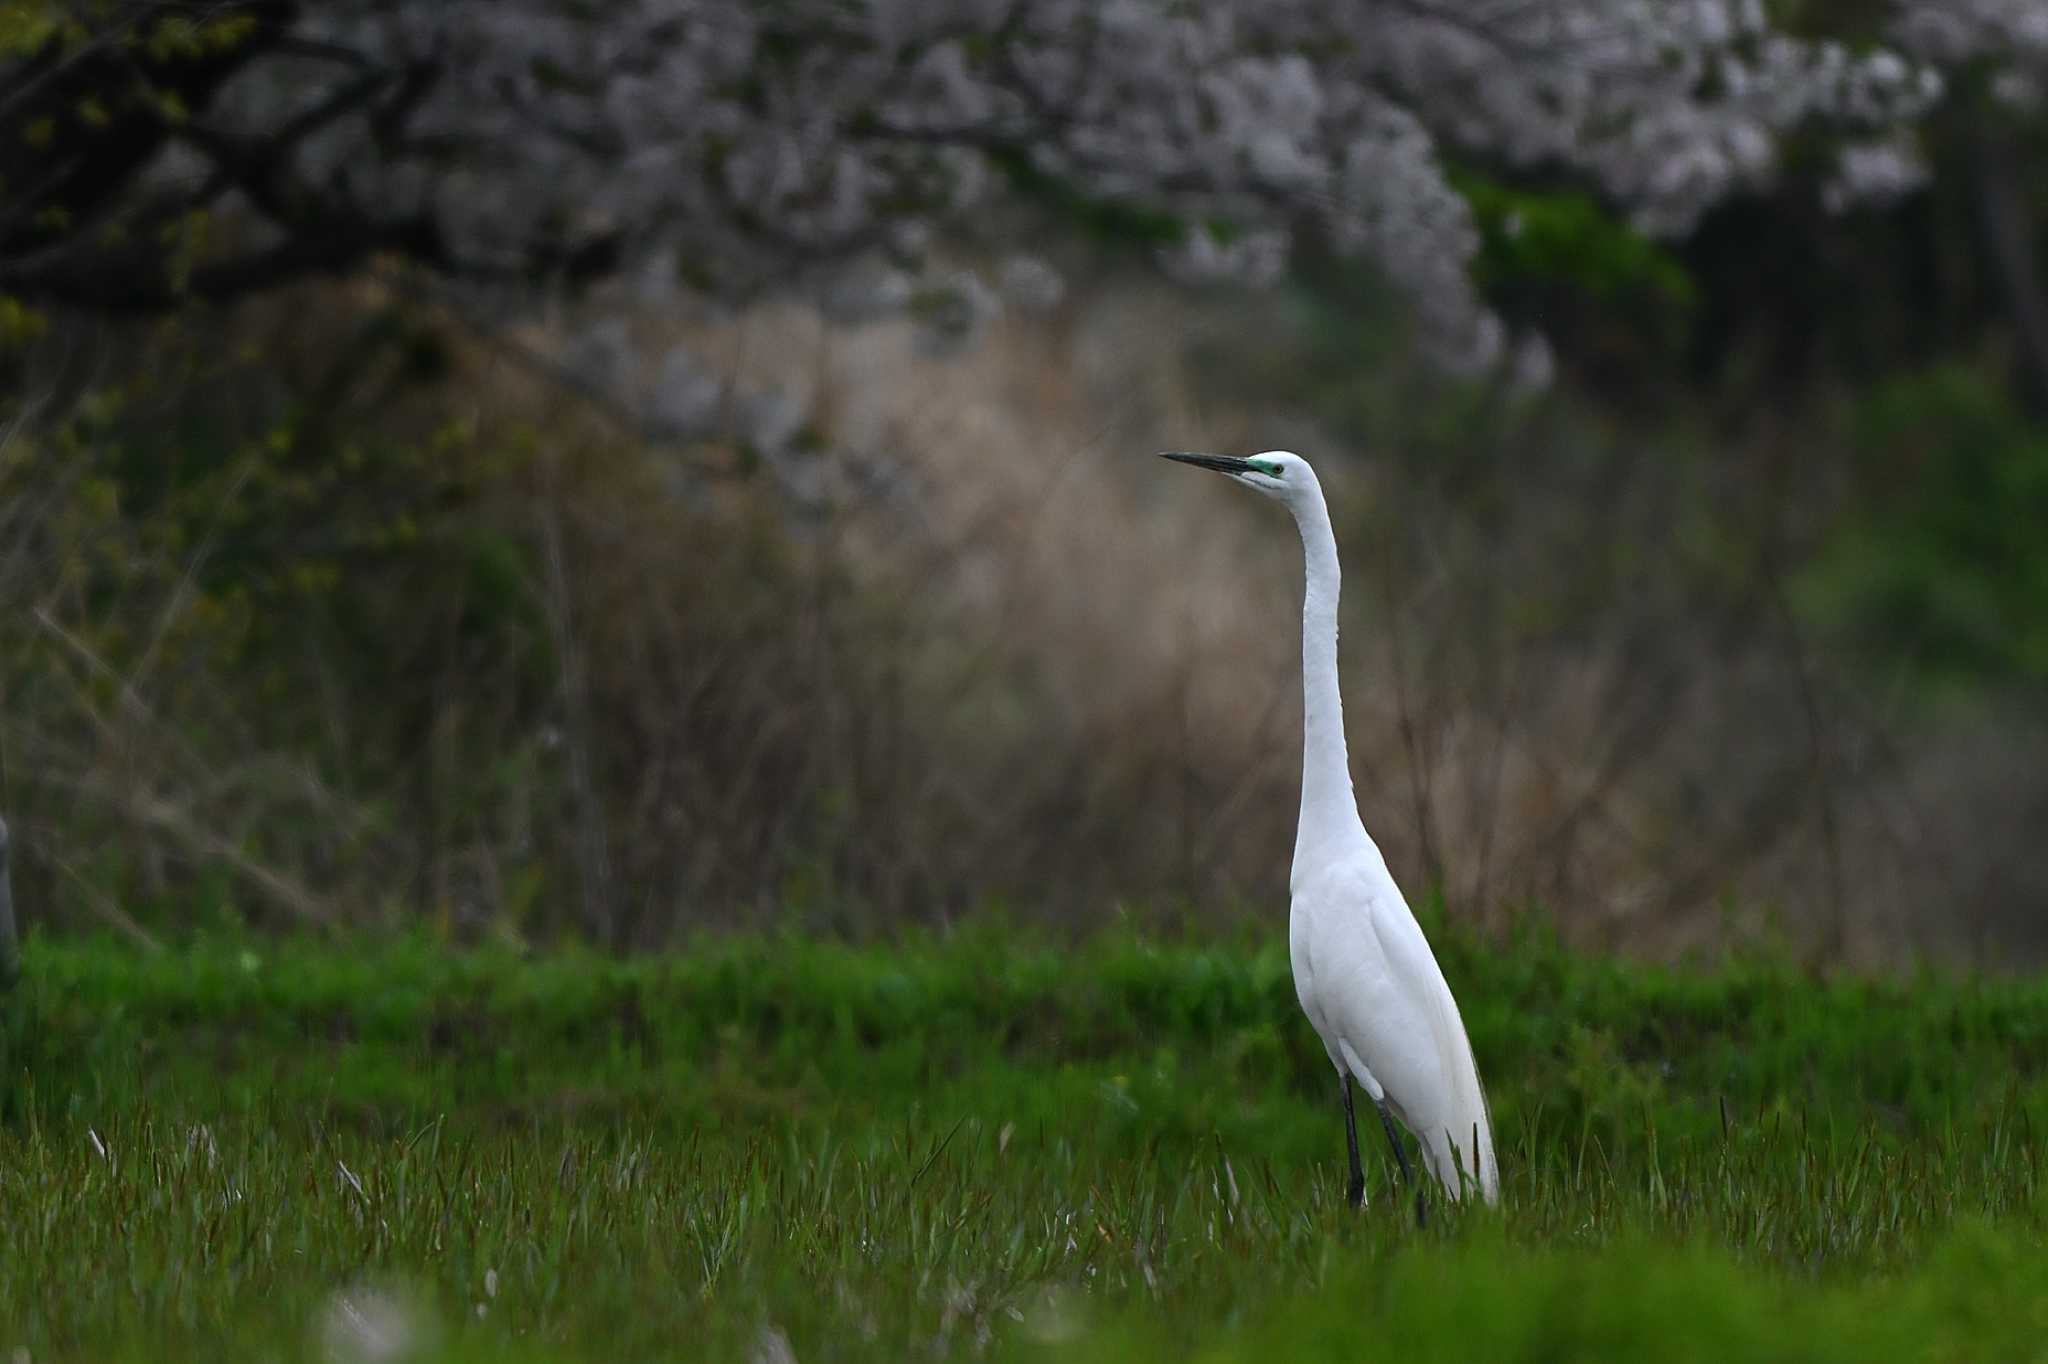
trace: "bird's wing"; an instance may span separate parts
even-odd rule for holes
[[[1419,1024],[1419,1041],[1426,1053],[1425,1076],[1413,1095],[1403,1097],[1404,1117],[1423,1144],[1433,1170],[1448,1189],[1456,1191],[1462,1175],[1476,1181],[1488,1202],[1496,1196],[1497,1179],[1489,1111],[1460,1011],[1423,932],[1390,877],[1382,872],[1386,885],[1368,899],[1373,932],[1388,963],[1391,982],[1406,1006],[1402,1011],[1412,1030]]]

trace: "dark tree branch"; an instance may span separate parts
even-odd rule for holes
[[[183,129],[184,139],[214,159],[217,177],[243,190],[260,209],[284,226],[308,216],[302,189],[289,175],[288,157],[313,133],[367,107],[397,75],[389,71],[372,71],[334,90],[329,96],[285,123],[273,136],[252,138],[210,128],[204,123],[192,122]]]
[[[356,219],[324,232],[292,236],[271,247],[194,268],[182,284],[171,276],[159,250],[131,251],[116,259],[100,256],[43,266],[19,276],[0,263],[0,289],[11,290],[33,302],[53,303],[115,314],[146,314],[170,311],[191,300],[226,301],[313,275],[344,272],[366,262],[381,251],[424,247],[426,260],[439,252],[436,238],[418,239],[418,225],[401,225],[385,231]]]
[[[175,124],[156,120],[149,155],[175,137],[211,160],[214,172],[191,193],[161,195],[130,209],[131,219],[117,244],[108,244],[80,225],[37,250],[0,254],[0,286],[33,301],[58,303],[116,313],[146,313],[173,309],[186,299],[224,300],[274,287],[298,277],[351,270],[380,252],[398,252],[453,273],[465,273],[462,263],[451,259],[436,222],[425,213],[394,219],[380,219],[337,194],[323,193],[295,174],[294,158],[309,138],[349,118],[363,117],[379,146],[395,145],[439,73],[434,63],[417,63],[403,70],[377,68],[364,61],[358,74],[263,137],[220,130],[197,118]],[[202,262],[181,282],[174,279],[159,242],[161,230],[230,189],[237,189],[285,235],[277,244],[224,260]],[[103,195],[109,213],[121,202],[125,183]],[[141,172],[144,162],[121,162],[130,181]]]
[[[9,71],[13,90],[0,110],[0,185],[36,187],[28,196],[13,200],[13,212],[0,229],[0,258],[16,257],[80,235],[109,218],[137,178],[177,132],[166,108],[204,109],[227,81],[279,39],[298,11],[292,0],[225,0],[205,6],[166,3],[131,7],[91,41],[75,49],[56,39]],[[161,55],[135,45],[131,36],[146,20],[176,14],[200,18],[248,17],[256,21],[254,30],[232,46],[199,54]],[[96,121],[80,116],[87,107],[101,110]],[[48,129],[46,136],[29,136],[31,129]]]
[[[280,55],[326,61],[362,72],[375,69],[375,63],[364,53],[343,44],[291,34],[279,38],[271,49]]]

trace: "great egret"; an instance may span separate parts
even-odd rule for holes
[[[1298,998],[1339,1075],[1349,1158],[1349,1199],[1357,1207],[1366,1201],[1351,1090],[1354,1078],[1376,1104],[1405,1182],[1414,1183],[1394,1115],[1418,1136],[1425,1165],[1453,1199],[1460,1197],[1468,1179],[1489,1204],[1497,1199],[1498,1179],[1488,1109],[1458,1007],[1419,925],[1357,813],[1348,766],[1337,664],[1340,571],[1335,539],[1320,483],[1308,462],[1291,452],[1273,451],[1245,458],[1167,451],[1162,457],[1222,473],[1283,503],[1292,513],[1303,541],[1306,581],[1303,614],[1304,755],[1300,811],[1290,881],[1290,956]],[[1423,1218],[1422,1190],[1415,1189],[1417,1218]]]

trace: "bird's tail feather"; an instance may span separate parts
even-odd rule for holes
[[[1498,1200],[1498,1176],[1490,1109],[1456,1002],[1446,986],[1438,990],[1433,1020],[1439,1052],[1451,1085],[1449,1111],[1440,1115],[1440,1125],[1424,1139],[1425,1154],[1437,1179],[1453,1198],[1459,1198],[1466,1187],[1476,1190],[1488,1205]]]

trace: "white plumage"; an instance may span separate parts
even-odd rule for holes
[[[1355,1079],[1385,1115],[1390,1112],[1418,1136],[1425,1166],[1453,1199],[1474,1188],[1488,1203],[1497,1200],[1498,1181],[1488,1109],[1460,1012],[1421,929],[1357,813],[1348,767],[1337,666],[1339,567],[1334,535],[1320,484],[1307,460],[1277,450],[1246,458],[1170,453],[1165,457],[1224,473],[1286,504],[1297,522],[1304,548],[1306,583],[1303,616],[1304,751],[1301,805],[1291,878],[1290,953],[1298,997],[1341,1079],[1354,1203],[1365,1200],[1349,1084]],[[1405,1176],[1408,1162],[1396,1132],[1385,1124]]]

